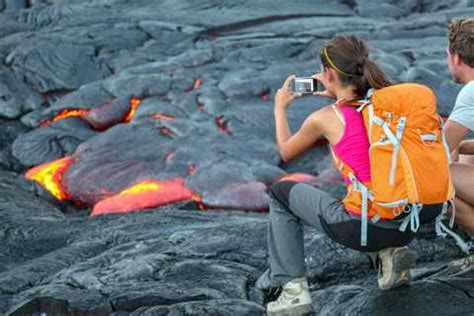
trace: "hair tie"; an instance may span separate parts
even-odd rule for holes
[[[367,60],[367,58],[363,58],[359,60],[356,65],[357,67],[357,71],[356,69],[357,74],[362,75],[363,75],[365,64]]]
[[[341,74],[347,76],[351,77],[355,76],[359,76],[356,74],[357,75],[352,74],[348,74],[344,72],[338,68],[336,66],[331,60],[328,55],[327,51],[327,47],[324,48],[324,53],[326,58],[329,63],[333,68],[334,69]]]

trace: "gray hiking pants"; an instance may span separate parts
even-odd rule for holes
[[[287,194],[287,205],[283,202],[281,202],[273,196],[270,200],[270,207],[268,233],[267,239],[270,262],[270,278],[272,284],[282,285],[295,278],[301,277],[306,275],[304,240],[304,232],[303,225],[307,225],[316,228],[319,232],[324,233],[320,217],[323,213],[326,221],[333,222],[337,222],[351,219],[349,215],[344,211],[344,207],[341,202],[335,199],[328,194],[310,185],[303,183],[297,183],[290,187]],[[279,186],[283,191],[286,187]],[[282,192],[278,192],[277,195],[282,195]]]
[[[407,245],[414,237],[414,233],[409,230],[401,232],[397,229],[382,227],[369,224],[367,246],[360,246],[360,218],[347,212],[341,201],[334,198],[328,194],[309,184],[290,181],[283,181],[273,184],[270,191],[270,204],[268,234],[268,249],[270,260],[270,267],[257,282],[257,288],[275,287],[282,285],[295,278],[306,276],[304,240],[304,225],[311,226],[343,245],[366,253],[373,257],[376,251],[390,247],[399,247]],[[434,211],[439,213],[437,205]],[[429,215],[434,212],[428,211]]]

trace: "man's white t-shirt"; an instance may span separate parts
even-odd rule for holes
[[[469,129],[471,132],[474,131],[474,81],[470,81],[462,88],[458,95],[456,99],[454,108],[449,117],[449,119],[458,123]]]

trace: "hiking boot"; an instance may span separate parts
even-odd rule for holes
[[[470,270],[474,268],[474,254],[472,254],[468,256],[461,259],[456,260],[452,261],[448,264],[448,270],[452,273],[466,271]]]
[[[306,315],[313,311],[311,296],[310,295],[306,278],[298,278],[286,283],[283,287],[282,292],[276,301],[271,302],[267,304],[267,315],[269,316]]]
[[[378,285],[381,290],[388,290],[410,282],[411,278],[410,270],[415,264],[418,256],[416,252],[406,247],[402,247],[398,248],[388,248],[378,252],[378,256],[380,260],[378,280]]]

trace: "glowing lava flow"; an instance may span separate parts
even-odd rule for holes
[[[132,120],[135,114],[137,107],[140,105],[141,101],[140,99],[136,98],[132,98],[130,104],[130,110],[126,117],[125,116],[124,122],[128,123],[129,122]]]
[[[177,118],[175,117],[174,116],[162,113],[158,113],[153,115],[150,117],[157,119],[169,120],[173,120]]]
[[[169,128],[163,126],[161,127],[160,128],[160,134],[169,136],[171,138],[175,138],[174,134],[173,134]]]
[[[164,156],[163,160],[164,162],[168,162],[171,158],[173,155],[175,151],[176,150],[172,149],[168,151]]]
[[[80,117],[87,114],[90,110],[84,109],[67,109],[62,111],[51,119],[46,120],[42,121],[39,125],[42,127],[46,127],[47,126],[51,123],[55,121],[61,120],[61,119],[69,117]]]
[[[29,170],[25,175],[26,178],[37,182],[43,186],[47,190],[59,200],[64,200],[68,198],[68,195],[66,191],[61,185],[61,181],[64,173],[71,165],[77,161],[77,159],[72,157],[66,157],[39,165]]]
[[[229,130],[227,126],[228,121],[224,120],[224,118],[223,116],[219,116],[215,118],[215,122],[219,129],[220,130],[226,133],[231,136],[232,136],[232,134]]]
[[[201,86],[202,79],[200,78],[196,78],[198,79],[195,79],[193,88],[196,90],[200,88],[199,87]]]
[[[116,195],[101,201],[96,204],[90,216],[95,216],[100,214],[123,213],[133,211],[139,211],[140,209],[151,208],[182,201],[193,200],[199,203],[200,197],[187,188],[184,184],[184,178],[180,177],[167,180],[154,180],[152,179],[144,180],[124,190]]]
[[[316,177],[313,176],[308,174],[302,173],[294,173],[283,176],[276,181],[278,182],[286,181],[303,182],[308,182],[310,183],[316,180]]]
[[[94,109],[65,109],[51,119],[44,120],[38,124],[42,127],[47,127],[50,123],[69,117],[80,117],[87,121],[87,114]],[[132,98],[130,102],[130,109],[123,121],[126,123],[130,122],[133,118],[135,114],[137,107],[141,104],[141,100],[137,98]],[[171,119],[173,117],[169,116],[167,117]]]
[[[269,91],[263,91],[262,93],[261,91],[260,98],[261,100],[265,101],[269,99]]]

